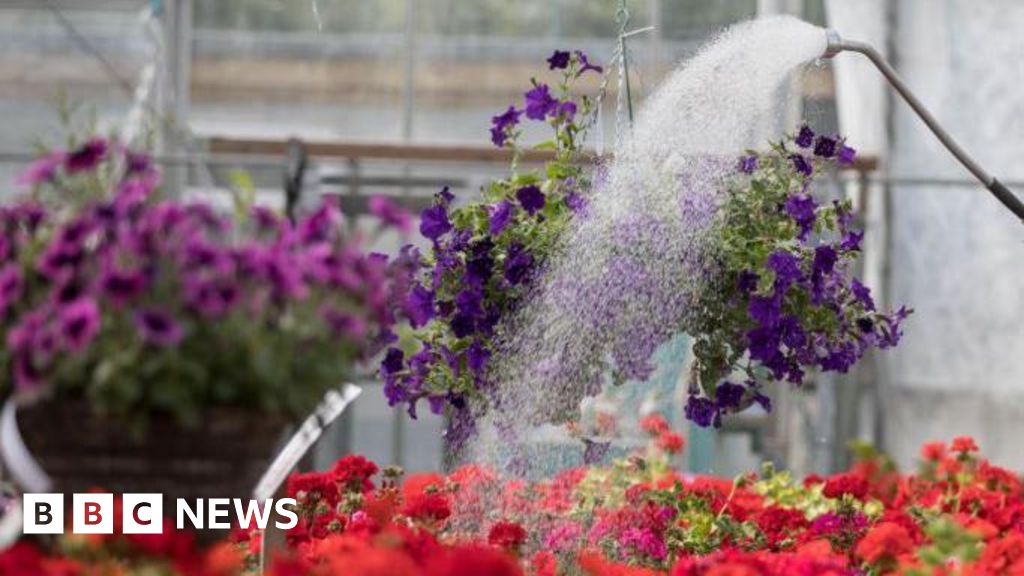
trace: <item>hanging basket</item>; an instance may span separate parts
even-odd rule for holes
[[[17,424],[26,447],[52,481],[54,490],[65,494],[96,489],[117,493],[162,493],[168,498],[207,498],[216,497],[247,498],[279,448],[289,422],[284,418],[246,410],[230,408],[210,408],[201,426],[186,429],[168,416],[155,416],[149,419],[144,435],[133,435],[120,420],[96,414],[84,401],[47,401],[17,410]]]

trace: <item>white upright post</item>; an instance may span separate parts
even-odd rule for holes
[[[162,13],[164,36],[164,65],[158,85],[157,100],[157,110],[161,117],[157,120],[160,127],[157,150],[160,155],[175,158],[186,156],[188,152],[188,121],[189,113],[192,46],[192,0],[162,0]],[[177,163],[164,169],[164,191],[173,196],[180,196],[184,194],[188,179],[188,169],[186,163]]]

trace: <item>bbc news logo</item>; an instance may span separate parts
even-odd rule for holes
[[[277,529],[288,530],[298,525],[298,514],[294,511],[297,504],[295,498],[269,499],[264,501],[222,498],[196,499],[191,501],[179,497],[175,504],[176,529],[229,529],[233,527],[266,529],[274,515],[279,518],[273,524]],[[116,512],[114,494],[104,493],[72,494],[72,507],[67,512],[71,520],[71,532],[77,534],[114,534]],[[147,493],[143,494],[124,494],[120,496],[120,525],[122,534],[161,534],[165,526],[162,494]],[[65,499],[63,493],[32,493],[23,495],[23,533],[28,534],[63,534],[66,528]]]

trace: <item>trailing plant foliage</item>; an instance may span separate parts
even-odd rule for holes
[[[199,422],[207,406],[220,405],[291,415],[307,413],[327,391],[351,377],[356,363],[367,359],[386,343],[395,314],[391,302],[404,298],[413,263],[363,251],[364,239],[345,225],[337,206],[329,202],[294,224],[264,208],[238,203],[234,218],[201,201],[181,201],[160,197],[160,176],[146,155],[124,149],[112,140],[95,138],[43,156],[20,179],[32,188],[32,198],[0,208],[0,330],[6,345],[0,353],[0,387],[23,396],[51,395],[61,400],[83,399],[99,411],[140,421],[153,413],[169,413],[185,424]],[[370,204],[387,226],[407,227],[409,218],[379,198]]]
[[[491,182],[481,192],[481,199],[457,206],[447,189],[437,194],[432,205],[421,214],[420,233],[431,242],[431,249],[422,259],[424,270],[403,306],[414,332],[405,345],[389,348],[380,368],[390,405],[406,404],[411,415],[415,416],[419,401],[426,400],[433,412],[449,411],[449,438],[457,444],[472,431],[473,411],[487,407],[488,369],[496,327],[520,302],[575,213],[583,209],[585,201],[580,191],[587,187],[587,175],[581,162],[581,145],[595,102],[588,95],[573,93],[573,83],[585,73],[602,71],[581,52],[556,51],[547,62],[560,79],[554,86],[534,80],[521,108],[512,106],[492,119],[491,138],[495,146],[512,150],[513,160],[510,176]],[[529,148],[553,153],[553,159],[537,170],[522,170],[517,161],[524,149],[519,143],[523,119],[548,124],[554,137]]]
[[[784,381],[801,385],[812,370],[845,373],[870,349],[895,347],[901,336],[901,323],[911,312],[904,306],[894,312],[879,311],[869,289],[851,271],[860,253],[863,232],[853,227],[850,201],[820,202],[813,193],[813,176],[852,162],[855,152],[840,139],[826,135],[816,135],[806,125],[796,135],[774,145],[766,153],[751,152],[740,159],[736,175],[719,210],[713,247],[718,269],[697,298],[698,319],[686,330],[694,339],[694,375],[686,410],[687,417],[703,426],[720,424],[722,414],[739,411],[756,401],[769,410],[769,400],[761,391],[761,382]]]

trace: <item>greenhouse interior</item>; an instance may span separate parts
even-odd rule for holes
[[[0,0],[0,108],[6,120],[0,155],[0,575],[404,576],[1024,575],[1024,453],[1014,441],[1024,430],[1024,104],[1024,2],[1006,0]]]

